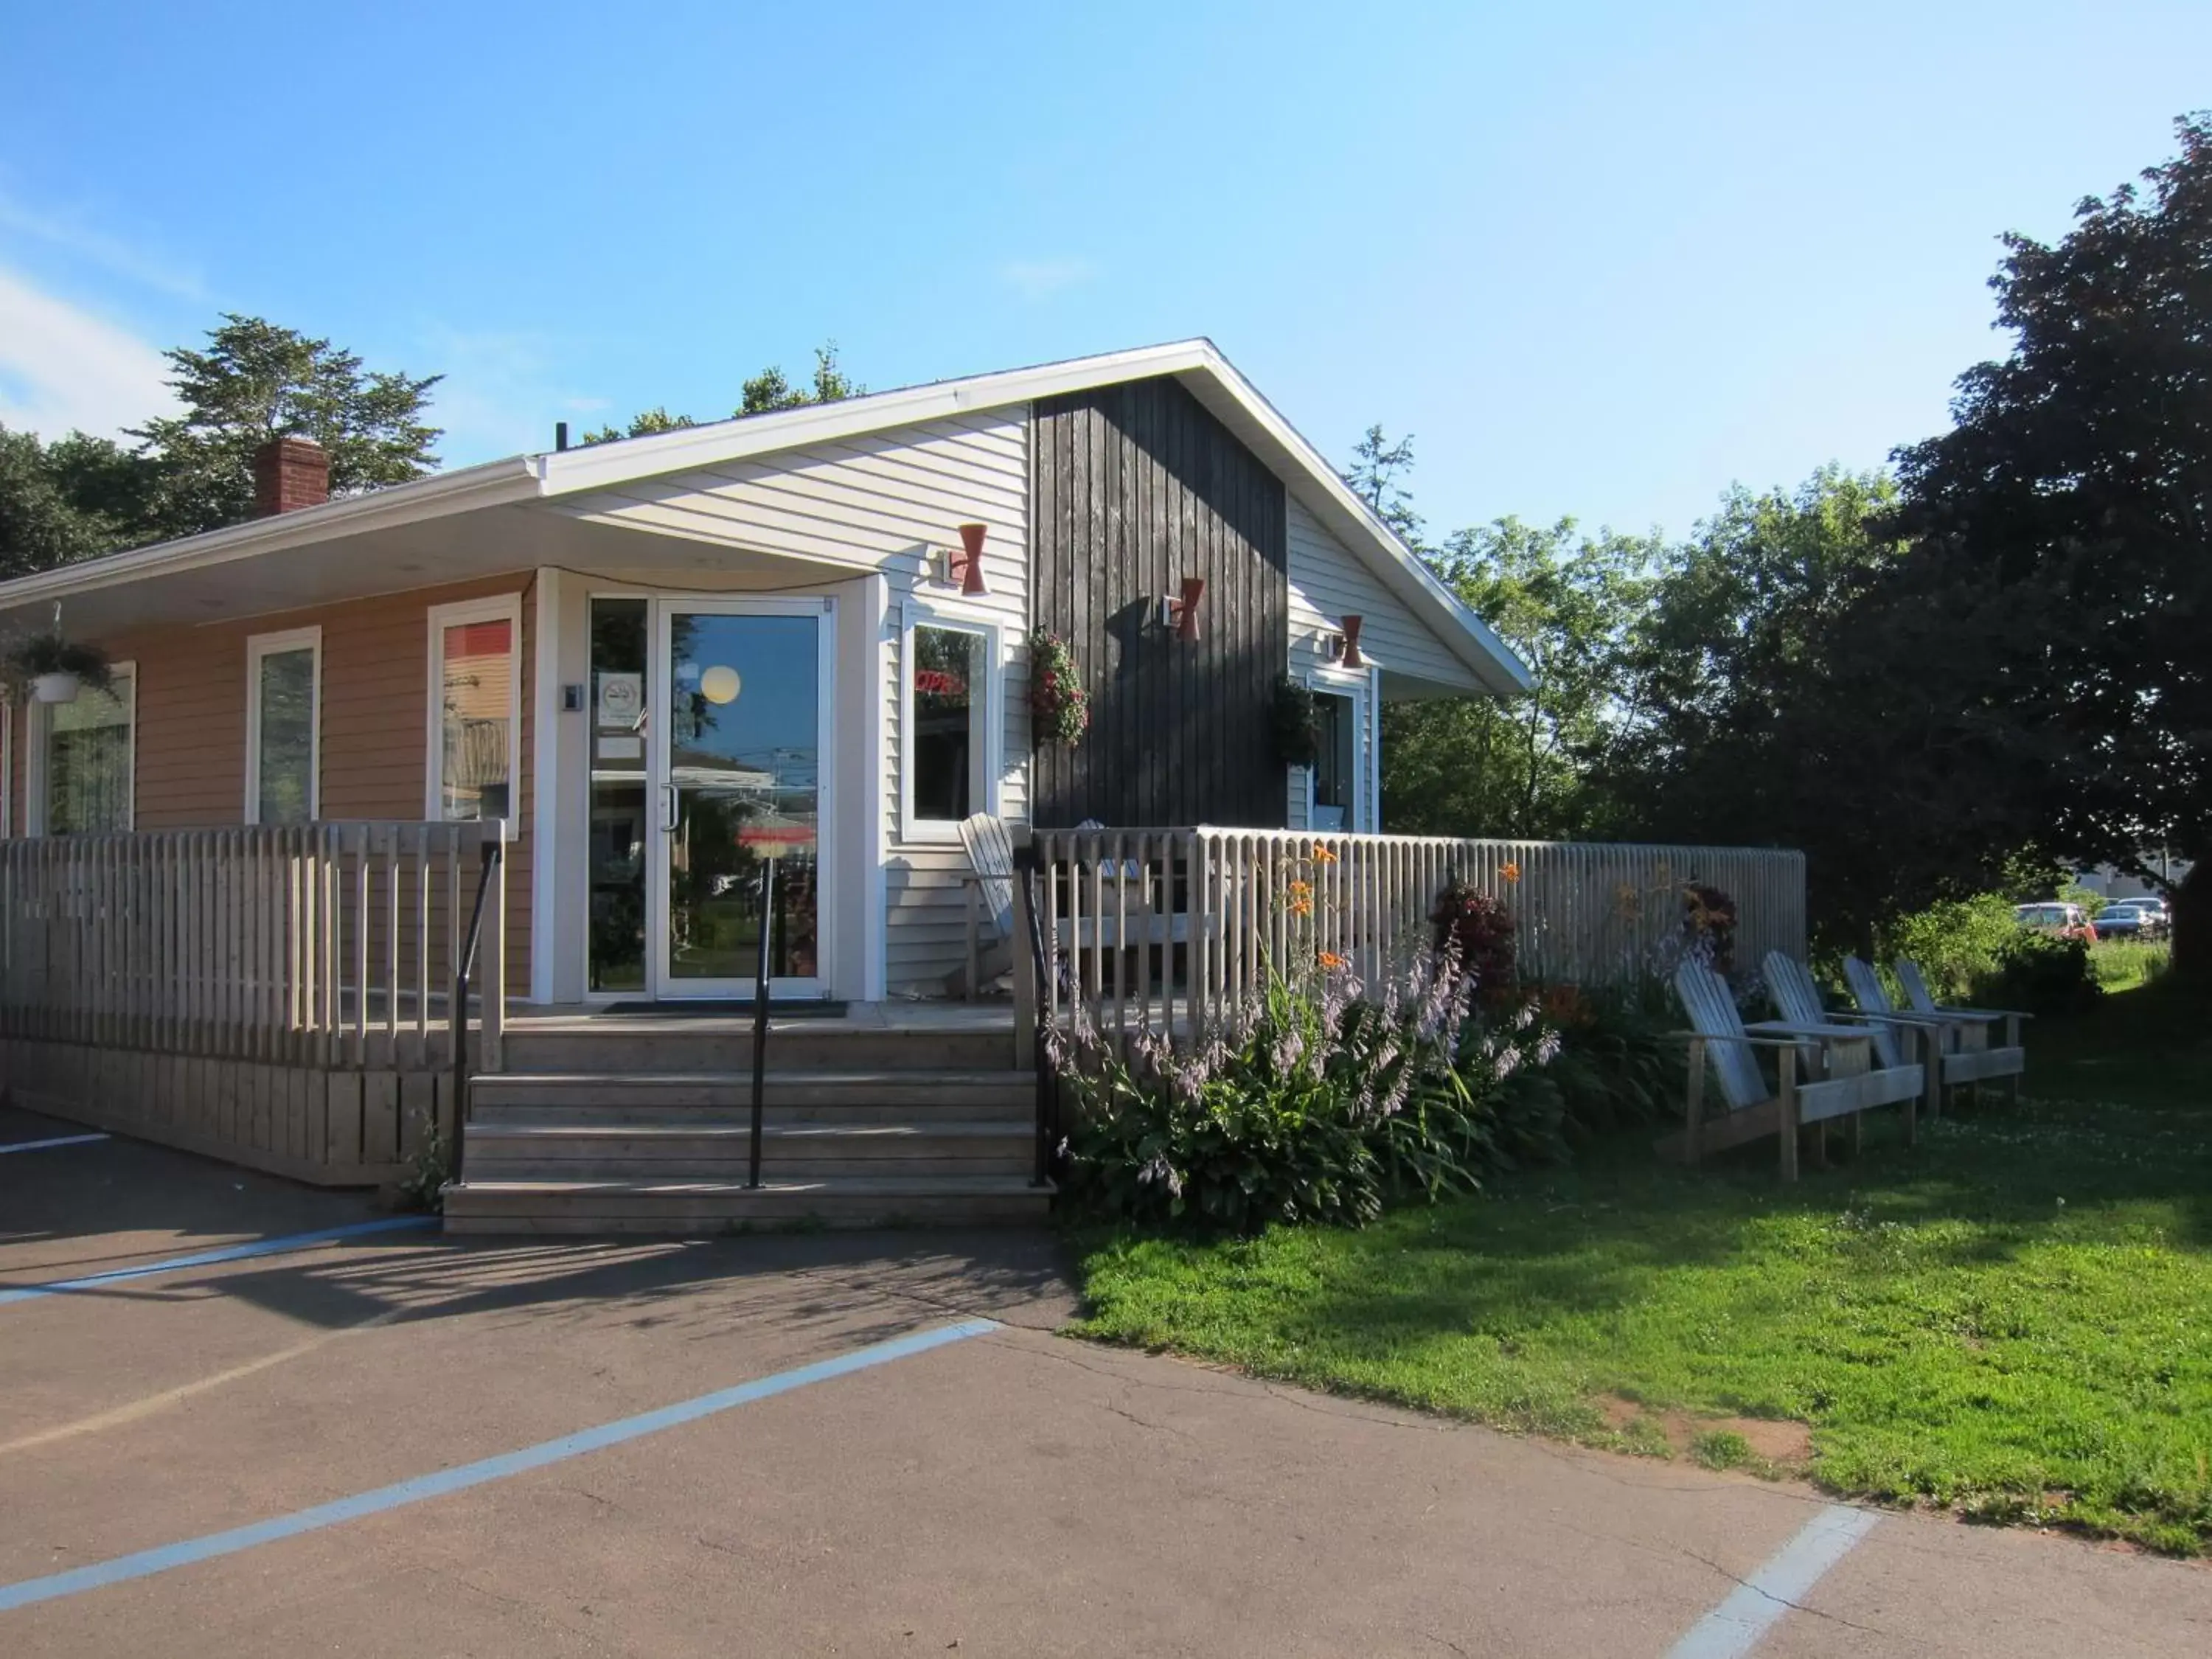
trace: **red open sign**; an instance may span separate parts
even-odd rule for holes
[[[957,675],[945,670],[921,668],[915,671],[913,688],[920,693],[948,697],[964,697],[968,689],[965,681]]]

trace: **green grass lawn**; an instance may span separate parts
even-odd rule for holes
[[[1735,1418],[1806,1425],[1810,1442],[1779,1459],[1838,1493],[1946,1504],[1990,1519],[2060,1522],[2189,1554],[2212,1548],[2212,1024],[2156,988],[2112,996],[2095,1015],[2030,1030],[2030,1098],[1947,1116],[1910,1149],[1887,1114],[1869,1132],[1863,1156],[1782,1188],[1769,1142],[1692,1171],[1656,1164],[1645,1134],[1584,1151],[1572,1169],[1534,1171],[1482,1198],[1395,1211],[1366,1231],[1279,1228],[1257,1239],[1206,1243],[1093,1235],[1080,1240],[1089,1304],[1082,1334],[1202,1356],[1316,1387],[1451,1413],[1510,1429],[1723,1464],[1747,1461]]]

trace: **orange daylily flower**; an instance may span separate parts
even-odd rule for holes
[[[1499,873],[1501,878],[1510,884],[1517,883],[1521,877],[1521,869],[1516,861],[1508,861],[1500,867]]]
[[[1339,861],[1338,855],[1328,849],[1325,844],[1317,842],[1313,844],[1311,854],[1313,860],[1318,863],[1334,863]]]
[[[1347,965],[1348,958],[1338,953],[1324,951],[1318,953],[1317,961],[1322,969],[1333,971],[1341,969]]]

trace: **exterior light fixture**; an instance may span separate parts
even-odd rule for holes
[[[1346,615],[1341,621],[1340,632],[1330,638],[1328,647],[1330,659],[1346,670],[1358,670],[1368,665],[1359,649],[1359,639],[1364,618],[1358,615]]]
[[[966,523],[957,526],[963,546],[960,550],[948,550],[945,556],[945,579],[947,585],[957,586],[963,597],[981,597],[988,593],[982,567],[981,553],[988,526],[979,523]]]
[[[1199,609],[1206,585],[1205,579],[1188,577],[1182,580],[1181,596],[1162,596],[1158,604],[1161,626],[1172,629],[1177,640],[1194,642],[1200,639]]]
[[[726,665],[715,665],[706,669],[700,678],[699,691],[711,704],[726,705],[736,700],[742,689],[741,677],[735,669]]]

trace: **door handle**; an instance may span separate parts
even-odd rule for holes
[[[665,818],[661,826],[663,834],[673,835],[678,829],[677,791],[676,786],[672,783],[661,785]]]

